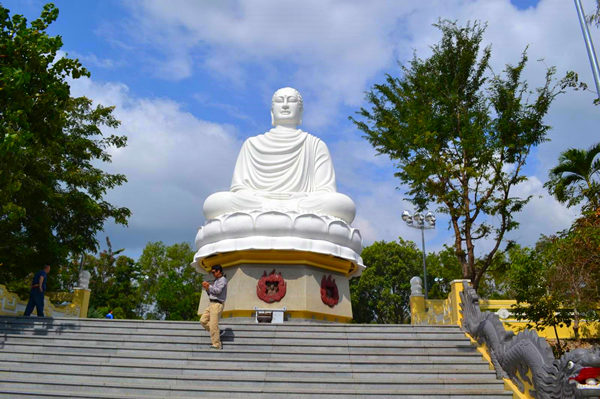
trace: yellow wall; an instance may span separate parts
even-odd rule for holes
[[[460,321],[462,317],[460,310],[460,293],[463,289],[463,280],[454,280],[451,284],[451,291],[448,298],[443,300],[429,300],[425,301],[423,296],[410,296],[410,303],[412,324],[449,325],[461,325]],[[480,308],[482,312],[487,311],[495,313],[503,309],[510,312],[511,306],[517,303],[516,300],[490,300],[480,299]],[[600,323],[596,322],[586,322],[580,322],[580,336],[587,338],[597,338],[600,333]],[[506,329],[518,333],[526,328],[527,321],[518,321],[509,314],[507,318],[499,317]],[[560,339],[570,339],[574,338],[574,332],[572,327],[557,327],[558,335]],[[555,333],[553,327],[537,330],[539,336],[546,338],[555,339]]]
[[[49,299],[50,294],[46,295],[44,307],[44,314],[49,317],[87,317],[90,295],[91,291],[88,289],[76,289],[73,294],[57,293],[55,297],[72,297],[72,302],[65,305],[56,306],[51,303]],[[22,316],[28,301],[21,300],[16,294],[9,292],[5,286],[0,284],[0,315],[9,316]]]
[[[516,300],[480,300],[480,308],[482,312],[485,311],[496,312],[501,309],[505,309],[509,311],[512,305],[517,303]],[[600,324],[597,322],[591,322],[581,321],[579,331],[581,337],[586,338],[596,338],[599,336]],[[519,321],[510,316],[504,319],[500,318],[507,330],[511,330],[517,333],[525,329],[526,327],[527,321]],[[572,327],[568,327],[557,327],[558,335],[560,339],[574,339],[574,331]],[[546,338],[555,339],[556,337],[553,327],[548,327],[543,329],[537,329],[538,335]]]
[[[451,291],[448,298],[443,300],[437,299],[431,299],[425,300],[423,295],[410,296],[411,324],[422,325],[426,324],[433,325],[460,325],[460,321],[462,317],[460,310],[460,293],[463,289],[463,280],[455,280],[451,282]]]

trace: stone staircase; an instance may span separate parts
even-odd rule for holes
[[[0,398],[289,398],[508,398],[512,397],[458,327],[435,326],[284,323],[279,325],[223,322],[221,328],[225,330],[222,351],[210,350],[208,335],[197,322],[178,322],[88,319],[68,319],[0,317]]]

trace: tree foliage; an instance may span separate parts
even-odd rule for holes
[[[202,276],[189,264],[193,261],[194,252],[187,243],[183,243],[166,246],[161,242],[150,242],[146,246],[138,262],[142,275],[140,282],[142,310],[140,315],[145,318],[175,320],[192,320],[197,319],[197,309],[201,293]]]
[[[550,170],[549,175],[549,181],[544,186],[549,189],[550,194],[554,195],[559,202],[564,203],[569,207],[579,204],[585,199],[587,201],[586,205],[596,210],[600,205],[600,142],[585,150],[572,148],[562,152],[559,158],[559,164]]]
[[[584,213],[581,217],[577,219],[568,231],[563,232],[554,240],[550,257],[554,269],[551,275],[550,283],[554,292],[561,296],[563,306],[570,310],[572,316],[574,333],[577,339],[580,334],[580,321],[585,319],[592,320],[597,320],[599,316],[597,308],[600,301],[600,291],[598,283],[600,276],[600,207]]]
[[[569,312],[561,306],[561,298],[554,293],[549,282],[552,268],[548,260],[549,246],[551,242],[545,237],[536,246],[535,250],[514,245],[507,251],[511,266],[508,273],[510,291],[518,302],[510,309],[517,320],[527,320],[527,328],[535,328],[541,330],[547,327],[553,328],[560,347],[559,337],[556,329],[565,325],[570,326],[571,318]]]
[[[167,246],[160,242],[148,242],[137,262],[120,254],[124,249],[113,251],[110,241],[107,237],[107,249],[96,256],[86,254],[84,268],[91,272],[90,285],[91,293],[89,317],[104,317],[111,309],[116,318],[132,318],[178,320],[197,320],[197,308],[200,298],[202,277],[190,264],[193,259],[194,252],[186,242]]]
[[[376,84],[367,96],[371,109],[362,108],[357,119],[350,118],[379,153],[388,155],[397,165],[396,175],[407,188],[409,199],[421,210],[434,203],[439,211],[449,215],[451,228],[454,234],[454,251],[461,264],[463,278],[470,279],[476,289],[499,250],[506,232],[519,226],[514,217],[531,198],[512,195],[513,188],[527,179],[522,169],[532,148],[545,141],[549,126],[542,122],[554,98],[573,82],[564,79],[556,83],[554,67],[546,71],[544,86],[532,91],[521,77],[527,62],[527,55],[525,51],[515,65],[506,65],[503,75],[495,75],[490,67],[491,47],[481,47],[485,27],[476,22],[461,28],[454,22],[442,21],[436,25],[442,32],[442,40],[432,47],[432,55],[426,59],[415,57],[401,68],[400,77],[388,75],[384,84]],[[475,243],[483,239],[494,242],[488,253],[476,259]]]
[[[451,281],[461,278],[461,266],[452,248],[444,246],[444,249],[438,253],[428,253],[426,257],[428,289],[428,298],[433,299],[446,299],[450,293],[451,287]],[[418,276],[422,276],[421,272]]]
[[[410,278],[422,274],[421,255],[413,243],[399,239],[399,242],[392,242],[378,241],[363,249],[361,256],[367,267],[359,278],[351,279],[351,295],[354,321],[360,323],[378,323],[382,324],[397,323],[408,323],[410,319],[409,299],[410,295]]]
[[[138,282],[140,278],[140,269],[134,260],[126,256],[119,255],[124,249],[113,251],[111,241],[106,237],[107,249],[102,251],[97,258],[86,254],[85,268],[90,271],[90,287],[91,292],[89,308],[89,314],[98,317],[102,317],[111,310],[116,318],[127,318],[132,319],[139,318],[140,291]]]
[[[49,36],[46,31],[49,25],[58,18],[58,9],[48,3],[43,9],[40,17],[29,24],[22,15],[9,16],[9,10],[0,5],[0,259],[3,265],[0,269],[0,280],[7,281],[18,279],[39,268],[42,263],[57,265],[65,263],[69,255],[97,249],[96,233],[101,230],[106,219],[111,218],[124,225],[130,213],[129,209],[116,207],[102,199],[106,191],[125,182],[125,176],[118,174],[108,174],[97,168],[98,161],[110,162],[109,147],[123,148],[126,144],[125,136],[102,135],[101,127],[115,128],[120,124],[112,115],[113,107],[94,106],[86,97],[71,98],[68,80],[89,76],[89,72],[78,61],[58,54],[63,44],[60,36]]]
[[[360,323],[378,323],[382,324],[410,322],[410,311],[409,302],[411,290],[410,279],[414,276],[422,276],[423,271],[422,258],[422,252],[418,250],[414,243],[400,239],[392,242],[379,241],[365,248],[361,255],[367,267],[359,278],[351,279],[350,286],[354,321]],[[432,252],[426,256],[428,281],[432,282],[428,290],[430,298],[446,298],[450,290],[450,281],[460,277],[460,269],[456,257],[446,249],[437,254]]]
[[[547,237],[543,236],[538,242],[534,250],[523,248],[517,246],[509,251],[511,266],[509,270],[509,283],[511,292],[519,303],[512,309],[518,319],[531,321],[529,325],[537,328],[548,327],[556,328],[561,325],[572,326],[576,339],[581,335],[581,321],[585,319],[590,320],[598,320],[597,304],[600,300],[600,292],[597,282],[600,275],[600,208],[587,213],[578,219],[569,230],[562,232],[555,236]]]

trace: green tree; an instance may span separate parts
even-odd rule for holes
[[[193,260],[194,252],[188,243],[175,244],[167,247],[161,242],[152,242],[147,244],[137,263],[143,276],[140,285],[142,293],[142,308],[140,314],[147,318],[173,320],[192,320],[197,319],[197,308],[199,303],[201,292],[202,275],[195,270],[190,264]]]
[[[512,306],[511,310],[516,319],[528,321],[527,327],[542,330],[547,327],[553,327],[558,344],[559,352],[561,347],[557,327],[571,324],[571,314],[562,306],[562,297],[554,293],[550,285],[550,280],[553,270],[552,264],[548,262],[552,241],[544,236],[537,244],[535,250],[514,245],[507,251],[511,266],[508,273],[508,278],[511,292],[518,303]]]
[[[47,283],[52,285],[50,291],[63,292],[71,292],[77,285],[79,278],[79,273],[80,263],[74,259],[70,259],[69,262],[53,267],[51,273],[51,280]]]
[[[95,235],[103,226],[105,220],[112,217],[117,223],[124,224],[131,211],[125,208],[118,208],[102,199],[106,191],[127,181],[123,175],[106,173],[96,167],[101,162],[110,162],[109,147],[123,148],[126,144],[125,136],[102,135],[101,126],[116,129],[119,123],[112,115],[113,107],[93,106],[92,101],[84,97],[71,97],[68,80],[89,76],[89,72],[78,61],[58,54],[62,46],[61,36],[49,36],[46,31],[49,25],[58,18],[58,9],[47,3],[40,16],[29,25],[22,15],[9,16],[9,10],[0,6],[0,259],[3,265],[0,269],[0,281],[9,281],[22,278],[46,262],[55,266],[66,263],[70,254],[79,254],[86,250],[95,250],[98,244]]]
[[[438,253],[429,253],[426,257],[428,289],[428,298],[433,299],[446,299],[450,293],[451,285],[451,281],[461,278],[461,267],[456,256],[453,248],[444,246],[444,249]],[[422,276],[421,272],[418,276]]]
[[[549,181],[544,185],[549,191],[559,202],[564,203],[569,207],[579,204],[584,198],[588,201],[586,205],[594,209],[600,207],[600,183],[597,181],[600,176],[600,142],[585,150],[572,148],[562,152],[559,158],[559,164],[550,170],[549,175]]]
[[[544,141],[549,127],[542,120],[554,98],[573,82],[564,79],[556,84],[554,67],[547,70],[544,85],[532,92],[521,76],[527,62],[525,51],[516,65],[507,65],[502,76],[493,74],[490,67],[491,47],[480,48],[485,28],[476,23],[461,27],[452,22],[442,21],[436,25],[442,32],[442,40],[432,47],[432,55],[424,60],[416,56],[402,68],[400,78],[388,75],[384,84],[378,84],[366,95],[371,107],[358,113],[360,119],[350,118],[379,153],[388,155],[397,165],[396,175],[406,187],[409,198],[420,210],[436,203],[438,211],[448,214],[454,235],[454,251],[461,264],[463,278],[470,279],[476,289],[500,248],[506,232],[519,226],[514,217],[530,199],[512,195],[513,188],[527,179],[522,169],[532,148]],[[476,259],[475,242],[483,239],[494,243],[488,253]]]
[[[115,317],[132,319],[139,318],[138,313],[141,296],[139,287],[140,273],[139,267],[133,259],[122,255],[118,256],[124,249],[113,251],[111,241],[106,237],[107,249],[101,252],[97,257],[86,255],[85,268],[90,271],[90,286],[91,294],[88,315],[96,317],[103,317],[111,309]]]
[[[382,324],[397,323],[408,323],[410,319],[409,299],[410,295],[410,277],[422,275],[421,253],[416,249],[414,243],[399,239],[399,242],[392,242],[378,241],[363,249],[362,256],[366,268],[360,277],[351,280],[351,296],[354,321],[360,323],[378,323]]]
[[[599,316],[597,308],[600,298],[598,279],[600,275],[600,207],[589,211],[575,221],[569,230],[561,233],[553,239],[553,244],[551,248],[550,259],[553,269],[549,279],[551,288],[555,295],[561,297],[562,306],[568,309],[571,313],[575,338],[580,338],[581,320],[598,320]]]
[[[582,320],[599,320],[597,305],[600,300],[600,292],[597,282],[600,277],[600,209],[587,212],[575,222],[570,229],[550,237],[543,236],[536,244],[535,251],[515,246],[509,253],[511,264],[509,271],[509,286],[518,302],[513,311],[518,319],[531,321],[530,326],[555,328],[562,324],[572,326],[575,338],[581,337]]]

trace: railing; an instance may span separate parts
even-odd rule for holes
[[[425,300],[422,291],[420,277],[412,277],[411,282],[411,292],[410,303],[412,324],[447,325],[455,325],[460,324],[460,299],[459,294],[462,290],[462,285],[466,280],[455,280],[450,283],[451,289],[448,299]],[[517,300],[493,300],[479,299],[480,310],[496,314],[506,329],[517,333],[526,329],[528,320],[517,320],[511,310],[512,305],[516,304]],[[600,322],[588,322],[584,320],[580,322],[579,332],[582,338],[596,338],[600,336]],[[568,326],[556,327],[559,339],[574,339],[574,330]],[[540,336],[552,339],[557,338],[553,326],[537,330]]]
[[[470,339],[478,346],[478,350],[495,370],[498,378],[504,379],[506,388],[512,390],[515,398],[559,399],[563,398],[600,397],[600,351],[596,349],[589,350],[579,349],[567,352],[558,359],[554,357],[551,347],[535,330],[523,329],[524,322],[512,321],[509,309],[515,301],[481,301],[467,279],[451,281],[451,291],[448,299],[440,301],[425,301],[421,291],[420,278],[414,277],[411,281],[411,292],[410,305],[413,324],[454,324],[460,326]],[[517,335],[513,330],[518,327],[521,331]],[[572,335],[563,332],[563,337]],[[501,321],[500,315],[505,316]]]
[[[460,287],[464,280],[455,280],[451,282],[451,291],[447,299],[431,299],[425,300],[422,289],[421,279],[418,277],[414,277],[410,280],[411,286],[410,306],[411,314],[411,324],[420,325],[458,325],[461,317],[459,309],[460,299],[459,294],[461,290]]]
[[[48,317],[64,317],[83,318],[87,317],[90,295],[91,291],[88,289],[89,279],[89,272],[83,271],[80,276],[78,287],[75,288],[73,293],[46,293],[44,300],[44,314]],[[5,285],[0,284],[0,315],[7,316],[22,316],[27,304],[27,300],[21,300],[16,294],[9,292]],[[54,305],[51,300],[59,301],[65,304],[58,305]]]

